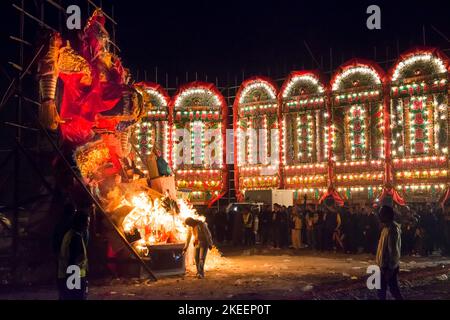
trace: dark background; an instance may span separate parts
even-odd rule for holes
[[[391,66],[400,52],[423,43],[423,29],[426,44],[444,49],[449,48],[450,28],[449,18],[450,10],[450,1],[282,1],[242,1],[228,0],[180,1],[94,0],[98,4],[102,3],[104,10],[111,15],[114,6],[114,16],[118,23],[116,30],[116,41],[120,48],[124,64],[132,70],[135,78],[143,79],[145,69],[149,80],[155,80],[155,67],[158,67],[158,81],[165,85],[167,72],[168,85],[172,87],[186,81],[186,71],[189,81],[195,80],[195,72],[199,80],[215,81],[218,76],[220,84],[239,82],[245,77],[256,74],[270,75],[275,78],[281,78],[294,69],[320,68],[325,74],[352,57],[375,59],[386,69]],[[9,35],[18,33],[19,19],[18,11],[11,7],[11,3],[20,4],[20,0],[1,2],[0,72],[1,84],[5,83],[6,74],[13,77],[15,71],[6,62],[18,60],[17,44],[8,39]],[[382,30],[368,30],[366,26],[366,7],[374,3],[381,7]],[[66,23],[58,19],[58,11],[46,3],[44,20],[55,28]],[[64,5],[79,4],[82,8],[83,21],[93,9],[85,0],[64,1]],[[30,11],[34,9],[40,14],[40,0],[25,0]],[[31,34],[35,29],[31,24],[26,31]],[[111,31],[111,23],[107,21],[107,27]]]
[[[107,20],[106,27],[121,50],[119,54],[125,67],[130,69],[135,80],[157,81],[168,89],[171,95],[180,84],[196,80],[215,82],[232,104],[234,90],[224,91],[226,87],[239,86],[243,79],[255,75],[265,75],[277,80],[279,86],[290,71],[302,69],[320,69],[327,79],[337,67],[347,60],[356,57],[376,60],[386,70],[392,67],[401,52],[420,45],[436,46],[450,54],[450,1],[326,1],[320,0],[298,1],[211,0],[207,1],[127,0],[92,0],[117,21],[117,27]],[[18,42],[10,39],[10,35],[19,36],[20,13],[12,4],[20,5],[24,1],[26,11],[63,33],[63,38],[70,39],[77,37],[77,32],[67,30],[65,14],[44,0],[1,0],[0,5],[0,98],[12,80],[20,74],[10,63],[20,64],[20,52]],[[18,129],[5,123],[9,121],[35,127],[36,104],[25,103],[22,109],[18,107],[18,99],[13,96],[0,110],[0,160],[14,142]],[[48,31],[30,18],[24,17],[24,38],[32,44],[24,46],[23,63],[25,67],[31,60],[40,44],[46,43]],[[381,30],[370,30],[366,27],[367,7],[376,3],[381,9]],[[23,83],[23,95],[38,101],[38,85],[35,74],[36,68],[34,64],[30,76],[25,77]],[[82,28],[95,7],[86,0],[54,0],[65,8],[73,3],[79,5],[82,12]],[[39,138],[34,130],[22,130],[22,141],[27,145],[34,146]]]

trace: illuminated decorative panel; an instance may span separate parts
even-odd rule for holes
[[[136,157],[137,167],[147,173],[147,165],[142,161],[146,161],[152,150],[158,150],[165,159],[169,159],[169,105],[170,99],[166,91],[159,85],[155,83],[145,82],[141,82],[134,85],[137,90],[141,93],[144,105],[144,116],[134,127],[132,135],[132,142],[134,146],[134,151],[139,153]]]
[[[291,73],[283,85],[280,95],[282,105],[281,120],[281,132],[283,176],[283,184],[286,189],[296,189],[297,198],[301,199],[305,193],[309,199],[318,199],[321,193],[325,192],[327,185],[327,166],[326,162],[328,155],[327,143],[328,139],[328,114],[326,106],[326,94],[324,86],[316,72],[304,71],[297,71]]]
[[[209,83],[195,82],[182,86],[172,100],[171,105],[171,111],[173,115],[170,162],[175,173],[177,190],[188,192],[190,200],[195,204],[211,204],[222,196],[226,188],[225,143],[225,135],[227,116],[227,109],[224,98],[214,85]]]
[[[390,108],[391,130],[391,153],[393,158],[394,178],[399,190],[404,192],[407,199],[411,201],[420,201],[420,197],[427,198],[431,193],[437,196],[442,193],[441,184],[447,183],[449,131],[448,96],[448,58],[442,53],[435,49],[420,50],[415,49],[402,54],[390,72],[391,80],[391,95]]]
[[[333,128],[333,153],[335,181],[338,191],[348,198],[374,198],[383,184],[384,178],[384,123],[383,92],[384,72],[375,63],[354,59],[340,67],[332,78],[330,85],[331,89],[331,104]]]
[[[279,108],[276,85],[269,79],[262,77],[254,77],[243,82],[237,94],[235,101],[233,110],[234,114],[235,147],[235,185],[239,198],[245,190],[266,189],[278,188],[280,184],[279,174],[280,144],[279,117],[278,119]]]

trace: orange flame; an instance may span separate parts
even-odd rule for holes
[[[183,198],[177,201],[179,208],[179,213],[173,211],[169,212],[161,205],[161,199],[152,200],[144,191],[131,197],[131,200],[123,199],[121,205],[134,207],[123,221],[122,226],[125,232],[130,232],[136,228],[141,236],[141,239],[138,245],[142,246],[154,244],[171,243],[181,243],[185,241],[188,230],[184,223],[186,218],[191,217],[195,219],[205,221],[204,217],[198,215],[196,211]]]

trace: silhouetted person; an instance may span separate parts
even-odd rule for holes
[[[287,209],[285,206],[281,206],[277,216],[278,220],[279,228],[279,243],[282,248],[288,247],[289,243],[290,233],[289,225],[289,221]]]
[[[272,220],[271,209],[270,211],[270,206],[265,206],[263,209],[261,216],[260,223],[261,244],[266,245],[271,242],[271,237],[270,237],[272,225],[271,224]]]
[[[242,245],[244,232],[243,215],[240,209],[239,211],[234,211],[231,218],[232,220],[232,227],[233,225],[232,234],[232,242],[234,246]]]
[[[281,230],[280,217],[280,208],[278,204],[275,204],[273,208],[271,222],[272,229],[271,236],[273,242],[273,246],[276,248],[280,248],[281,246],[280,240],[281,238],[280,234]]]
[[[220,210],[217,215],[216,219],[215,219],[216,239],[217,242],[220,243],[224,242],[226,238],[227,220],[227,214],[222,210]]]
[[[61,243],[58,264],[58,282],[59,296],[61,300],[83,300],[87,299],[87,277],[88,267],[87,240],[86,242],[90,219],[88,213],[84,211],[79,211],[74,216],[71,228],[65,234]]]
[[[252,215],[253,215],[253,219],[252,232],[253,230],[252,237],[252,241],[253,245],[254,245],[259,242],[260,242],[260,238],[259,233],[260,229],[260,225],[259,218],[260,220],[260,215],[258,212],[258,210],[253,210]]]
[[[416,226],[416,219],[412,213],[413,212],[405,211],[402,217],[402,253],[406,255],[409,255],[413,253],[415,243],[414,242],[415,238]]]
[[[253,216],[249,209],[245,208],[242,215],[244,230],[244,243],[246,246],[250,246],[254,244],[253,237]]]
[[[346,207],[342,210],[341,219],[342,240],[343,246],[343,251],[346,253],[350,253],[353,242],[352,232],[353,232],[351,223],[352,217],[351,208]]]
[[[320,252],[324,250],[324,231],[323,233],[324,225],[324,215],[322,211],[318,210],[314,215],[314,228],[313,228],[315,240],[317,244],[317,248]]]
[[[75,213],[75,208],[73,204],[67,203],[64,207],[61,218],[54,228],[52,245],[55,255],[58,256],[60,252],[60,248],[64,237],[67,231],[69,231],[72,226],[73,220]]]
[[[376,254],[377,247],[376,240],[379,237],[380,225],[377,215],[370,209],[366,209],[368,213],[367,216],[367,221],[368,229],[366,230],[367,234],[366,236],[367,242],[367,252],[372,254]]]
[[[437,232],[437,221],[436,216],[432,210],[427,206],[423,213],[422,220],[422,225],[424,233],[424,237],[423,252],[425,256],[431,255],[433,252],[435,243],[435,239]]]
[[[348,221],[348,230],[346,233],[346,237],[347,249],[349,253],[357,253],[359,243],[358,230],[358,216],[354,209],[355,208],[351,208],[349,212]]]
[[[448,255],[450,252],[450,247],[448,241],[447,243],[448,237],[446,236],[447,230],[446,223],[446,219],[444,211],[444,208],[437,208],[436,212],[437,222],[437,244],[438,246],[441,250],[442,255]]]
[[[305,225],[307,243],[310,248],[313,249],[317,249],[317,245],[316,240],[314,236],[314,225],[315,227],[314,218],[314,214],[312,210],[307,210],[304,216],[304,218],[306,226]]]
[[[325,250],[332,250],[335,248],[334,243],[334,239],[338,230],[340,226],[340,217],[338,213],[335,208],[327,206],[326,209],[326,213],[324,223],[324,240]]]
[[[297,207],[293,207],[291,215],[291,235],[292,247],[295,249],[300,249],[302,246],[302,219],[300,214],[297,209]]]

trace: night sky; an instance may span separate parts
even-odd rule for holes
[[[116,41],[120,47],[124,65],[130,68],[136,79],[138,68],[140,81],[147,69],[147,80],[155,80],[155,67],[158,67],[158,80],[165,86],[165,72],[169,78],[169,85],[173,87],[177,76],[180,83],[184,82],[188,71],[188,80],[194,80],[196,71],[199,80],[214,80],[218,76],[221,84],[234,83],[236,76],[239,83],[245,77],[256,74],[269,75],[275,78],[285,77],[290,70],[319,68],[326,72],[353,57],[375,59],[380,62],[395,59],[398,53],[414,46],[423,44],[423,25],[425,29],[426,44],[450,49],[450,44],[444,37],[450,38],[450,1],[360,1],[356,2],[342,1],[218,1],[164,1],[102,0],[103,8],[109,15],[114,5],[114,14],[118,24],[116,31]],[[18,11],[11,7],[10,1],[1,1],[2,27],[1,38],[1,84],[5,83],[5,74],[14,75],[14,70],[7,64],[8,60],[17,59],[17,50],[14,42],[8,39],[9,34],[18,32]],[[367,30],[366,25],[366,9],[371,3],[381,6],[382,30]],[[59,24],[57,11],[46,3],[45,21],[56,28]],[[81,4],[83,19],[87,18],[86,0],[63,0],[65,4]],[[39,0],[25,0],[30,11],[39,14]],[[381,65],[385,68],[392,65],[391,61]],[[307,45],[313,54],[316,61],[311,58]],[[36,31],[28,24],[28,32]],[[106,25],[111,32],[111,23]],[[333,54],[330,60],[330,48]]]
[[[118,23],[116,30],[116,41],[122,50],[120,54],[126,67],[130,68],[135,80],[143,80],[145,69],[148,81],[155,81],[155,67],[158,67],[158,82],[165,86],[167,73],[169,91],[172,95],[177,84],[195,80],[195,72],[198,80],[218,81],[220,87],[239,85],[243,78],[259,74],[281,79],[293,70],[319,68],[329,78],[330,72],[347,60],[356,57],[377,60],[385,70],[392,66],[399,53],[423,43],[423,26],[427,45],[436,46],[444,50],[450,47],[450,1],[361,1],[355,2],[310,0],[306,1],[246,1],[242,0],[212,1],[103,0],[103,9],[110,15],[114,6],[114,16]],[[9,62],[19,64],[19,47],[16,42],[9,39],[10,35],[19,36],[19,12],[12,7],[12,3],[20,4],[21,0],[0,0],[0,94],[3,95],[12,78],[19,74]],[[44,0],[24,0],[27,11],[36,16],[44,18],[44,22],[62,31],[64,37],[76,37],[75,33],[68,33],[65,27],[65,20],[61,13]],[[17,98],[12,97],[0,112],[0,160],[15,143],[16,128],[4,123],[8,121],[16,122]],[[39,44],[45,41],[44,32],[29,18],[25,16],[25,38],[32,46],[25,46],[24,64],[31,60]],[[381,7],[381,30],[368,30],[366,26],[366,8],[374,3]],[[23,82],[23,96],[38,100],[38,88],[35,76],[26,76]],[[33,127],[35,119],[30,111],[38,112],[35,105],[26,102],[22,111],[22,124]],[[58,0],[66,6],[77,3],[81,7],[83,24],[93,10],[93,6],[87,7],[87,0]],[[34,147],[39,137],[34,130],[23,130],[22,140],[25,146]],[[112,24],[107,22],[107,29],[112,33]],[[92,0],[100,5],[101,0]],[[37,70],[33,65],[32,72]],[[41,11],[41,3],[45,10]]]

